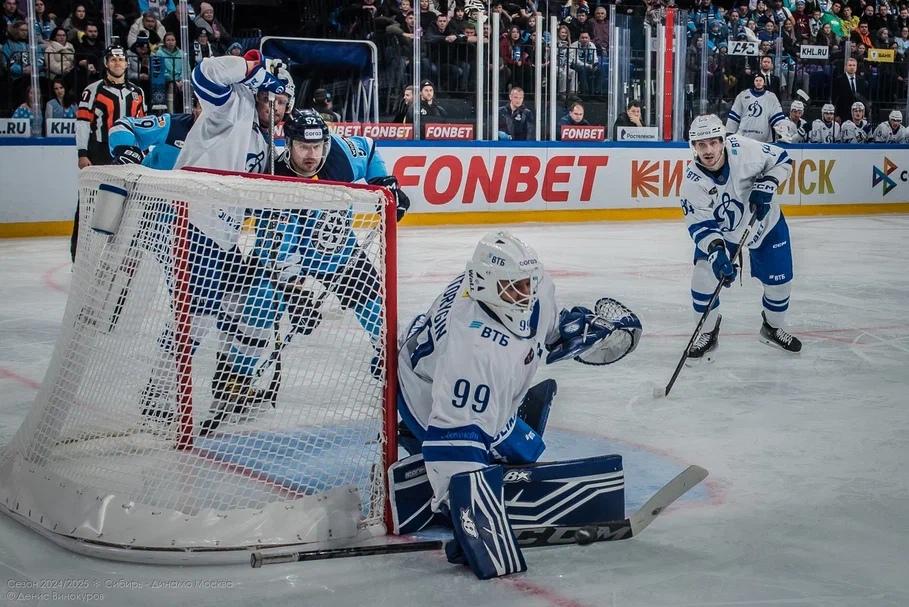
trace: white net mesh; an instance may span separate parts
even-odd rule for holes
[[[388,338],[394,334],[392,275],[383,190],[245,176],[153,171],[139,167],[94,167],[80,172],[81,235],[62,334],[38,397],[22,427],[0,457],[0,505],[40,531],[108,545],[155,550],[213,550],[312,542],[381,530],[384,519],[384,455],[389,438],[386,421]],[[124,214],[112,237],[93,230],[121,201],[127,195]]]

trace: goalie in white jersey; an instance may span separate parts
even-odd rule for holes
[[[734,135],[726,137],[722,122],[715,114],[695,117],[690,129],[689,138],[696,161],[688,167],[681,190],[681,203],[689,233],[695,244],[691,289],[694,311],[698,317],[705,313],[718,280],[729,286],[734,281],[737,271],[731,260],[738,254],[737,246],[753,214],[758,218],[745,245],[748,249],[752,276],[763,283],[761,340],[791,352],[800,352],[801,342],[782,328],[788,308],[793,276],[790,238],[787,224],[779,206],[771,201],[777,188],[792,172],[792,160],[782,148]],[[700,359],[717,347],[720,320],[718,296],[704,323],[704,329],[689,350],[689,358]]]
[[[873,138],[875,142],[885,143],[902,144],[909,142],[909,129],[902,125],[902,113],[898,110],[894,110],[889,113],[888,121],[878,125],[873,134]]]
[[[862,102],[856,101],[851,105],[851,119],[845,122],[841,126],[841,142],[851,144],[863,144],[871,141],[872,137],[872,126],[865,118],[865,107]]]
[[[398,358],[399,397],[397,407],[403,421],[401,445],[413,453],[421,450],[432,491],[432,510],[451,513],[457,536],[458,499],[453,477],[486,469],[496,463],[524,464],[537,461],[544,448],[542,435],[556,383],[552,379],[530,387],[539,365],[544,359],[547,364],[570,358],[589,364],[610,364],[632,351],[641,333],[640,321],[622,305],[623,314],[615,315],[605,310],[607,297],[596,303],[597,314],[581,306],[559,312],[556,302],[554,285],[532,248],[505,231],[488,234],[480,241],[465,273],[455,277],[426,313],[415,318],[401,343]],[[524,569],[504,567],[489,569],[476,562],[469,546],[462,546],[478,576],[502,575]]]
[[[752,88],[742,91],[736,98],[728,114],[726,128],[729,133],[736,133],[763,142],[772,142],[774,137],[774,127],[787,117],[783,113],[780,103],[776,95],[765,88],[764,77],[759,74],[754,77]]]

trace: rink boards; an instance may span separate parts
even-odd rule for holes
[[[395,174],[413,202],[404,225],[428,225],[571,221],[679,219],[679,191],[691,153],[686,143],[561,143],[544,145],[531,142],[418,142],[383,141],[378,144],[390,172]],[[779,188],[778,197],[789,215],[858,214],[881,212],[909,212],[909,146],[871,145],[860,146],[836,145],[787,146],[794,163],[793,175]],[[0,207],[0,237],[70,234],[78,173],[74,140],[60,137],[39,139],[19,138],[0,139],[0,162],[5,168],[2,187],[6,203]]]

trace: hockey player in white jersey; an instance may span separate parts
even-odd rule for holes
[[[799,100],[794,100],[791,105],[788,117],[778,122],[774,128],[776,135],[777,141],[783,143],[803,143],[807,141],[809,124],[802,117],[804,113],[804,106],[803,102]]]
[[[409,442],[400,443],[411,451],[421,450],[432,491],[432,510],[450,512],[456,539],[464,510],[459,507],[463,496],[454,490],[455,480],[467,473],[491,471],[496,463],[524,464],[537,461],[544,448],[542,433],[556,382],[549,379],[531,388],[538,366],[570,358],[591,364],[609,364],[631,351],[640,335],[640,323],[632,313],[626,320],[609,319],[580,306],[559,312],[556,302],[555,287],[534,250],[508,232],[495,232],[482,237],[464,273],[456,277],[433,303],[427,313],[414,319],[400,344],[398,359],[398,410]],[[490,568],[461,537],[459,541],[472,569],[482,578],[524,570],[519,550],[510,565]],[[491,509],[499,508],[501,499],[492,499]],[[512,533],[505,520],[503,537]]]
[[[833,104],[823,104],[821,113],[822,117],[813,121],[809,137],[809,143],[837,143],[841,141],[841,125],[835,121],[835,108]]]
[[[800,352],[801,342],[783,329],[793,280],[791,246],[788,227],[779,205],[771,203],[776,189],[792,172],[792,160],[782,148],[734,135],[726,137],[722,122],[715,114],[695,117],[689,132],[689,139],[696,161],[687,169],[681,191],[681,204],[689,233],[695,244],[691,289],[694,311],[699,318],[704,312],[719,279],[728,287],[734,281],[737,271],[731,260],[738,254],[737,245],[753,214],[758,218],[747,241],[752,276],[763,284],[761,340],[790,352]],[[717,347],[721,317],[719,313],[720,298],[717,298],[704,323],[704,328],[689,350],[689,359],[702,358]]]
[[[872,137],[872,125],[865,118],[865,107],[862,102],[856,101],[851,105],[851,119],[841,124],[841,142],[849,144],[862,144],[871,141]]]
[[[909,129],[902,125],[902,113],[898,110],[894,110],[889,113],[888,121],[878,125],[873,134],[874,142],[898,144],[904,144],[909,142]]]
[[[764,77],[759,74],[754,77],[753,87],[740,92],[728,114],[726,125],[727,132],[739,134],[763,142],[773,142],[774,127],[781,121],[785,119],[780,103],[776,95],[765,88]]]

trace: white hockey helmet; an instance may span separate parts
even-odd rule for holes
[[[277,76],[279,80],[285,81],[285,93],[288,97],[288,102],[286,112],[288,115],[293,110],[295,99],[295,84],[288,70],[283,66],[278,68],[278,72]]]
[[[791,102],[790,111],[799,111],[804,112],[804,104],[801,100],[796,100]]]
[[[506,231],[488,233],[478,243],[471,260],[467,264],[466,270],[469,296],[487,307],[505,327],[515,335],[524,338],[532,336],[535,332],[538,312],[538,291],[543,275],[543,267],[535,251],[522,241]]]
[[[889,121],[894,121],[902,124],[902,113],[898,110],[892,110],[889,115],[888,118]]]
[[[725,142],[726,132],[725,126],[718,116],[714,114],[706,114],[695,117],[692,122],[689,129],[689,144],[694,155],[695,160],[698,160],[698,155],[695,149],[695,141],[718,138]]]
[[[835,112],[835,108],[833,104],[829,103],[823,105],[821,111],[822,115],[825,114],[834,114]]]
[[[859,101],[855,101],[851,106],[851,111],[854,111],[859,110],[864,111],[865,107],[863,103]]]

